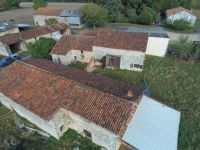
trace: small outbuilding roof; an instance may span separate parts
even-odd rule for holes
[[[136,111],[133,115],[131,122],[128,125],[128,127],[122,139],[125,142],[137,149],[142,150],[176,150],[178,145],[178,136],[180,117],[181,113],[177,111],[146,96],[143,96],[143,97]]]
[[[0,32],[4,32],[11,29],[17,28],[18,27],[14,24],[12,23],[8,23],[6,22],[4,23],[0,23]]]
[[[186,9],[182,7],[178,7],[176,8],[168,9],[167,12],[167,16],[170,16],[181,12],[184,11],[192,15],[193,15],[192,12],[187,9]]]
[[[79,9],[65,9],[61,12],[60,16],[65,17],[79,17],[80,16],[80,12]]]
[[[38,8],[34,13],[34,15],[38,15],[49,16],[59,16],[63,10],[62,8],[54,7],[40,7],[42,8]]]
[[[153,32],[155,33],[150,33],[150,35],[148,36],[153,37],[165,38],[169,38],[169,37],[167,33],[159,33]]]

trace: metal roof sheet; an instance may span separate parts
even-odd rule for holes
[[[180,117],[180,112],[179,112],[152,99],[144,95],[136,111],[133,115],[133,118],[128,126],[128,127],[122,139],[125,142],[139,150],[177,150],[178,136]]]

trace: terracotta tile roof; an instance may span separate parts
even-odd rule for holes
[[[84,85],[74,81],[66,79],[60,76],[24,63],[16,61],[10,65],[0,72],[0,92],[14,101],[18,103],[27,109],[38,115],[44,119],[49,120],[56,111],[60,108],[64,108],[104,128],[118,135],[126,124],[133,110],[133,104],[129,101],[107,94],[93,88]]]
[[[64,35],[57,43],[51,52],[52,54],[65,55],[68,51],[73,50],[77,50],[92,51],[93,42],[95,37],[91,36],[75,35]]]
[[[20,33],[16,33],[12,34],[7,34],[3,36],[0,36],[0,42],[5,43],[3,44],[9,45],[17,43],[22,41],[22,38]]]
[[[64,30],[68,28],[68,25],[64,23],[60,23],[58,24],[52,25],[41,27],[34,29],[23,31],[21,33],[23,39],[29,39],[37,37],[43,35],[50,33],[52,33],[56,31]]]
[[[82,35],[76,36],[78,35],[73,35],[63,36],[58,42],[54,48],[51,53],[53,54],[64,55],[69,51],[74,49],[81,50],[92,51],[92,46],[98,46],[102,47],[119,49],[135,51],[140,51],[145,52],[146,50],[147,43],[148,39],[148,35],[147,33],[133,32],[118,32],[112,31],[108,30],[110,31],[88,31]]]
[[[109,48],[120,49],[134,51],[140,51],[145,52],[146,50],[147,43],[148,39],[148,33],[136,32],[125,32],[107,31],[100,31],[99,33],[98,31],[94,44],[94,46],[104,47]]]
[[[18,33],[10,34],[5,35],[0,37],[0,42],[5,43],[3,44],[9,45],[17,43],[22,41],[25,40],[37,37],[43,35],[57,31],[64,30],[66,30],[68,27],[68,25],[63,23],[61,23],[57,24],[48,26],[42,27],[37,28],[24,31]]]
[[[136,85],[125,84],[125,83],[115,80],[99,75],[95,74],[91,74],[81,70],[68,67],[64,65],[55,63],[51,61],[43,60],[30,60],[24,62],[32,65],[51,72],[55,74],[59,75],[66,78],[67,79],[73,80],[85,85],[92,87],[106,93],[125,99],[134,101],[136,99],[143,93],[143,89],[140,86]],[[128,91],[132,91],[134,95],[133,97],[128,97],[127,95]]]
[[[42,8],[38,8],[34,13],[34,15],[38,15],[49,16],[59,16],[64,9],[55,7],[40,7]]]
[[[167,16],[169,16],[173,15],[177,13],[179,13],[183,11],[185,11],[192,15],[193,15],[192,12],[182,7],[176,7],[178,8],[168,9],[167,12]]]

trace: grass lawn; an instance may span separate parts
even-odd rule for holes
[[[200,149],[200,140],[199,142],[200,136],[200,64],[195,64],[179,60],[176,60],[172,58],[164,58],[152,57],[150,56],[146,58],[144,67],[144,71],[140,73],[121,70],[115,71],[106,69],[101,71],[101,74],[112,78],[124,81],[129,83],[133,83],[141,81],[144,76],[152,93],[154,97],[160,101],[173,107],[181,112],[181,119],[179,135],[179,141],[178,150],[195,150]],[[142,86],[142,82],[140,83]]]

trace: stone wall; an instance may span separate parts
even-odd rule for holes
[[[144,52],[136,51],[125,50],[119,49],[106,48],[102,47],[93,46],[93,50],[95,57],[95,59],[102,59],[102,57],[108,55],[119,56],[121,57],[120,64],[120,69],[132,70],[137,71],[142,71],[142,69],[134,67],[134,64],[144,65],[143,64],[145,57],[145,56]]]
[[[65,55],[61,55],[51,54],[52,56],[53,61],[57,63],[61,63],[62,64],[67,65],[76,60],[77,61],[83,62],[84,63],[88,63],[93,56],[94,58],[94,53],[89,51],[81,51],[83,52],[82,54],[80,50],[72,50],[70,51]]]
[[[84,131],[85,130],[91,133],[92,137],[92,142],[103,147],[104,147],[109,150],[118,150],[121,143],[117,136],[109,131],[77,115],[65,109],[61,108],[53,117],[50,121],[51,123],[55,124],[57,130],[60,137],[66,130],[67,130],[70,128],[76,130],[76,131],[84,136],[85,136]]]
[[[41,129],[46,132],[58,139],[59,137],[57,132],[54,126],[55,125],[50,122],[46,121],[45,120],[41,118],[37,115],[29,111],[22,106],[13,101],[1,93],[0,94],[0,101],[3,105],[12,110],[14,110],[18,113],[17,114],[25,118],[30,121],[30,122],[34,124]]]

